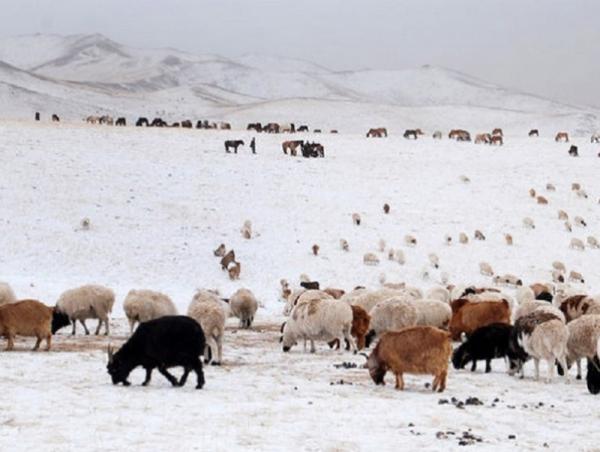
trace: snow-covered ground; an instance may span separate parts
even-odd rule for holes
[[[251,137],[245,132],[92,127],[79,124],[36,124],[19,121],[0,121],[0,279],[10,282],[20,298],[33,297],[52,305],[62,291],[90,281],[108,285],[117,292],[112,338],[73,338],[62,331],[51,353],[26,351],[32,340],[19,341],[16,353],[2,353],[3,402],[0,406],[0,447],[4,449],[159,449],[274,450],[394,450],[399,447],[458,448],[459,436],[470,430],[488,449],[526,448],[597,447],[593,427],[598,420],[597,401],[581,382],[547,384],[531,380],[533,368],[527,365],[524,382],[505,375],[503,362],[495,361],[493,374],[450,371],[447,392],[437,396],[424,387],[432,378],[408,376],[406,392],[374,386],[362,366],[363,357],[330,351],[322,343],[317,354],[282,353],[278,341],[282,306],[278,295],[280,277],[296,283],[301,272],[327,286],[349,289],[357,285],[377,288],[381,272],[391,282],[405,281],[425,289],[436,284],[440,273],[431,271],[428,281],[421,277],[429,253],[436,252],[452,283],[491,284],[478,273],[478,262],[487,260],[498,273],[515,273],[527,283],[549,280],[552,260],[560,260],[587,279],[581,290],[593,293],[600,284],[600,276],[595,270],[600,250],[575,251],[568,248],[571,237],[600,236],[599,146],[590,144],[588,136],[575,137],[581,158],[567,157],[568,144],[555,144],[553,134],[562,127],[555,118],[538,124],[543,137],[528,139],[523,132],[529,125],[507,130],[506,145],[500,148],[426,138],[409,142],[397,134],[386,139],[367,139],[362,135],[306,135],[326,146],[326,159],[308,160],[282,155],[280,144],[288,136],[258,135],[258,156],[243,148],[238,155],[224,154],[224,139]],[[183,313],[196,288],[218,288],[225,297],[241,286],[253,289],[261,303],[254,331],[240,332],[231,319],[225,341],[223,366],[206,368],[206,389],[172,388],[157,373],[150,387],[113,387],[105,370],[105,346],[124,340],[126,327],[120,302],[130,288],[149,288],[167,292]],[[240,282],[230,282],[211,252],[222,242],[234,249],[243,267]],[[375,252],[380,238],[406,254],[406,266],[389,261],[382,252],[380,267],[363,266],[363,253]],[[589,226],[568,233],[557,217],[558,208],[585,218]],[[465,232],[471,237],[480,228],[488,240],[445,246],[444,235]],[[438,401],[476,397],[485,404],[460,408]],[[238,232],[245,219],[251,219],[257,236],[248,241]],[[549,206],[537,205],[527,194],[532,187],[549,199]],[[580,200],[571,190],[571,182],[580,182],[590,196]],[[408,232],[419,239],[416,248],[405,248],[403,238]],[[528,231],[521,224],[525,215],[534,219],[537,228]],[[360,228],[350,222],[353,211],[363,215]],[[90,231],[80,230],[79,223],[85,216],[92,222]],[[512,233],[516,244],[507,247],[502,233]],[[350,253],[339,250],[340,237],[349,241]],[[344,361],[358,363],[358,368],[335,368]],[[320,256],[313,257],[310,246],[320,244]],[[545,192],[548,181],[557,186],[557,192]],[[381,206],[391,204],[391,214],[384,215]],[[138,370],[132,381],[139,384],[143,377]],[[461,174],[470,177],[469,185],[460,181]]]

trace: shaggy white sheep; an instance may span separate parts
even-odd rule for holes
[[[395,259],[400,265],[404,265],[406,261],[405,262],[405,257],[404,252],[400,249],[399,249],[395,251]]]
[[[162,293],[150,290],[143,289],[141,290],[130,290],[126,296],[123,303],[123,309],[129,322],[130,328],[132,334],[136,323],[141,323],[161,317],[171,315],[177,315],[177,310],[171,299],[166,295]]]
[[[567,221],[569,218],[568,214],[563,210],[558,210],[558,219],[563,221]]]
[[[530,287],[526,286],[522,286],[517,289],[516,294],[516,299],[519,305],[525,302],[534,301],[535,299],[535,295],[533,291]]]
[[[593,236],[588,236],[587,239],[587,243],[590,248],[600,248],[600,244],[597,239]]]
[[[340,248],[344,251],[349,251],[349,245],[346,239],[340,239]]]
[[[574,216],[574,222],[575,226],[580,227],[587,227],[587,224],[585,220],[580,216],[576,216],[575,218]]]
[[[5,304],[14,303],[17,301],[14,293],[12,289],[9,284],[4,282],[0,282],[0,306]]]
[[[469,239],[466,233],[462,232],[459,235],[459,243],[464,244],[468,244],[469,240]]]
[[[581,251],[583,251],[585,250],[585,246],[582,240],[581,240],[577,238],[572,238],[570,242],[569,248]]]
[[[417,245],[417,239],[413,236],[409,234],[408,234],[404,237],[404,241],[407,247],[408,246],[413,247]]]
[[[89,284],[63,292],[56,303],[56,311],[66,314],[73,325],[72,334],[76,334],[76,322],[78,319],[84,328],[86,336],[90,334],[85,323],[85,319],[98,319],[98,325],[95,334],[98,335],[103,322],[105,326],[105,335],[109,335],[109,316],[112,311],[115,299],[115,294],[111,289],[100,285]]]
[[[583,277],[580,272],[574,271],[569,272],[568,281],[573,282],[581,283],[581,284],[585,283],[585,281]]]
[[[229,300],[229,303],[232,315],[236,317],[240,320],[240,328],[250,328],[254,320],[254,317],[258,308],[258,303],[254,295],[250,290],[242,288],[236,291]]]
[[[447,329],[452,316],[452,310],[448,303],[434,299],[421,299],[419,300],[412,300],[410,301],[417,310],[417,321],[415,325],[432,326],[444,329]]]
[[[362,308],[368,313],[373,309],[375,305],[379,302],[395,296],[401,296],[405,294],[402,290],[390,289],[387,288],[374,291],[365,291],[355,296],[351,297],[344,296],[341,300],[356,306],[360,306]]]
[[[360,214],[356,213],[353,213],[352,216],[352,220],[353,224],[357,225],[358,227],[361,223],[361,218]]]
[[[525,301],[518,306],[513,315],[513,322],[515,322],[520,318],[530,314],[535,311],[540,310],[544,312],[549,312],[554,314],[564,322],[565,322],[565,317],[563,313],[555,306],[545,301],[541,300],[533,300],[529,301]]]
[[[284,352],[289,351],[300,339],[304,339],[304,348],[306,352],[306,341],[310,340],[312,354],[316,351],[314,340],[321,340],[330,341],[336,339],[342,344],[347,341],[353,351],[356,351],[356,345],[351,335],[353,315],[350,305],[342,301],[334,299],[324,292],[327,297],[317,298],[301,301],[293,308],[289,318],[283,326],[281,340]]]
[[[555,261],[552,263],[552,267],[555,269],[564,273],[566,272],[566,269],[565,264],[559,261]]]
[[[597,345],[600,338],[600,315],[585,315],[568,323],[567,326],[569,332],[569,336],[567,344],[567,366],[570,368],[575,361],[577,365],[577,379],[581,379],[581,358],[592,358],[597,352]]]
[[[193,297],[187,311],[187,315],[197,321],[202,328],[206,339],[206,345],[204,354],[205,362],[210,362],[214,365],[220,365],[222,361],[222,349],[225,324],[227,313],[222,302],[216,294],[206,290],[198,290]]]
[[[439,257],[434,253],[430,253],[428,256],[429,261],[431,265],[432,266],[437,269],[438,267],[439,269]]]
[[[425,295],[424,299],[432,299],[440,301],[446,303],[450,303],[450,293],[447,288],[439,286],[438,287],[434,287],[428,290]]]
[[[251,239],[252,237],[252,224],[250,220],[246,220],[243,225],[240,231],[240,232],[245,239]]]

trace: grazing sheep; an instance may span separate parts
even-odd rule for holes
[[[580,295],[571,296],[563,300],[559,298],[559,308],[565,316],[567,323],[584,315],[592,313],[600,313],[600,301],[595,298],[580,294]]]
[[[348,252],[349,250],[349,246],[348,242],[344,239],[340,239],[340,248],[344,251]]]
[[[585,281],[583,277],[580,273],[575,271],[571,271],[569,274],[568,281],[571,282],[577,282],[583,284],[585,283]]]
[[[415,326],[396,332],[387,332],[381,339],[367,360],[367,366],[371,377],[376,385],[383,385],[386,372],[390,370],[396,375],[396,389],[403,390],[404,386],[403,373],[418,374],[430,374],[435,376],[432,385],[433,391],[443,392],[446,386],[448,363],[452,350],[449,335],[446,331],[427,326]]]
[[[417,244],[417,239],[413,236],[409,234],[410,235],[406,235],[404,239],[406,245],[409,246],[416,246]]]
[[[0,306],[0,335],[6,337],[7,341],[6,351],[13,350],[15,337],[18,335],[38,338],[33,350],[38,350],[42,340],[46,340],[46,351],[50,350],[52,334],[62,327],[68,325],[69,321],[65,316],[60,316],[56,319],[55,309],[49,307],[36,300],[24,300],[13,303],[10,303]]]
[[[480,274],[484,275],[485,276],[494,276],[494,273],[490,264],[486,262],[480,262],[479,264]]]
[[[177,310],[171,299],[166,295],[162,293],[150,290],[130,290],[126,296],[123,303],[123,308],[130,326],[130,332],[132,335],[136,323],[141,323],[161,317],[171,315],[177,315]]]
[[[582,189],[577,189],[575,193],[576,193],[577,197],[585,199],[589,198],[588,197],[588,195],[586,191]]]
[[[430,253],[428,256],[429,261],[431,265],[432,266],[437,269],[438,267],[439,269],[439,257],[434,253]]]
[[[6,304],[15,303],[17,300],[15,295],[12,289],[9,284],[4,282],[0,282],[0,306]]]
[[[567,221],[569,218],[567,213],[563,210],[558,210],[558,219],[561,220]]]
[[[361,223],[361,216],[357,213],[353,213],[352,216],[352,220],[355,225],[359,226]]]
[[[242,288],[236,291],[229,300],[229,303],[232,315],[236,317],[240,320],[239,324],[240,328],[250,328],[254,320],[255,315],[258,308],[258,303],[254,295],[250,290]]]
[[[556,270],[560,271],[564,273],[566,272],[566,269],[565,264],[559,261],[555,261],[552,263],[552,267]]]
[[[513,238],[511,234],[505,233],[504,236],[506,243],[508,246],[512,246],[513,244]]]
[[[470,337],[459,346],[453,353],[452,358],[452,362],[455,369],[462,369],[471,361],[471,372],[475,372],[478,360],[485,360],[486,364],[485,373],[491,372],[491,360],[497,358],[505,358],[508,351],[509,339],[513,326],[503,323],[495,323],[477,329],[472,333]]]
[[[556,191],[556,187],[552,184],[551,183],[547,183],[546,186],[546,190],[549,191]]]
[[[239,262],[233,261],[228,264],[227,269],[228,275],[230,280],[238,280],[240,277],[241,268],[241,264]]]
[[[246,220],[243,225],[240,231],[242,235],[243,238],[247,239],[251,239],[252,237],[252,224],[250,220]]]
[[[565,221],[564,224],[565,228],[567,231],[568,232],[572,232],[572,226],[570,222],[569,221]]]
[[[529,192],[530,197],[534,198],[536,197],[536,193],[535,189],[531,188],[530,187]]]
[[[385,300],[378,302],[372,309],[370,313],[371,317],[370,330],[366,337],[366,347],[368,348],[376,337],[388,331],[398,331],[406,327],[416,325],[418,320],[418,311],[414,302],[401,296],[394,296]]]
[[[226,251],[226,249],[225,244],[221,243],[213,252],[214,256],[217,257],[222,257],[225,255]]]
[[[352,327],[353,313],[350,305],[342,301],[334,299],[326,293],[323,298],[315,298],[308,300],[300,300],[292,310],[289,319],[283,326],[281,342],[283,351],[288,352],[300,339],[304,339],[304,347],[306,351],[306,341],[309,340],[311,345],[310,352],[314,354],[316,350],[314,340],[324,340],[328,342],[337,339],[341,345],[345,339],[349,344],[352,350],[356,352],[356,346],[350,332]]]
[[[384,252],[386,247],[386,243],[384,239],[380,239],[378,243],[378,248],[380,252]]]
[[[385,214],[389,214],[390,210],[390,208],[389,204],[385,203],[383,207],[383,210]]]
[[[575,226],[582,227],[587,227],[587,224],[583,218],[579,216],[577,216],[574,218],[574,222]]]
[[[546,301],[540,300],[531,300],[529,301],[525,301],[518,306],[514,314],[514,323],[520,318],[530,314],[535,311],[541,310],[539,311],[549,312],[553,314],[564,322],[567,323],[564,314],[557,308]]]
[[[363,263],[366,265],[378,265],[379,263],[379,258],[373,253],[365,253],[363,257]]]
[[[286,303],[284,307],[283,314],[288,317],[290,313],[293,308],[296,304],[300,296],[306,292],[308,291],[305,289],[298,289],[294,291],[286,298]]]
[[[109,335],[109,318],[115,299],[115,293],[110,289],[103,286],[89,284],[63,292],[59,298],[56,305],[56,310],[67,315],[73,326],[72,331],[73,336],[76,332],[76,322],[78,319],[84,328],[86,336],[90,334],[85,323],[85,319],[98,319],[98,323],[95,335],[99,334],[102,323],[105,323],[105,335]]]
[[[537,204],[544,205],[548,204],[548,200],[545,197],[541,196],[537,196],[536,200]]]
[[[530,357],[534,358],[535,372],[535,379],[539,381],[539,363],[541,359],[546,360],[548,365],[548,383],[552,380],[555,360],[566,370],[566,356],[568,336],[569,332],[564,322],[552,313],[537,310],[518,319],[511,334],[508,352],[510,367],[509,374],[520,373],[523,378],[523,364]],[[568,372],[566,376],[568,382]]]
[[[570,242],[569,248],[581,251],[583,251],[585,250],[585,246],[582,240],[581,240],[577,238],[572,238]]]
[[[416,325],[424,325],[437,327],[443,329],[447,329],[452,316],[452,311],[447,302],[434,299],[418,299],[420,300],[410,301],[417,310],[417,318]]]
[[[351,293],[345,295],[341,300],[353,305],[361,306],[367,313],[372,314],[371,312],[377,304],[390,298],[404,295],[404,289],[405,285],[402,285],[402,289],[385,288],[374,291],[362,290],[350,292]]]
[[[452,316],[449,326],[450,331],[454,340],[458,340],[463,332],[469,335],[478,328],[494,323],[503,323],[510,324],[510,306],[507,300],[503,300],[502,302],[492,301],[471,302],[466,299],[459,299],[451,302]]]
[[[581,190],[581,184],[575,182],[571,184],[571,189],[572,191],[576,191]]]
[[[529,217],[525,217],[523,220],[523,226],[528,229],[535,229],[535,225],[533,219],[532,219]]]
[[[395,257],[395,250],[392,248],[391,247],[388,251],[388,260],[389,260],[393,261]]]
[[[405,263],[405,256],[403,251],[399,249],[395,251],[395,259],[400,265],[404,265]]]
[[[600,244],[597,239],[593,236],[588,236],[587,239],[587,243],[589,247],[594,248],[600,248]]]
[[[581,379],[582,375],[581,368],[581,359],[584,358],[592,359],[597,353],[597,345],[600,338],[600,315],[585,315],[568,323],[567,327],[569,334],[567,345],[567,351],[566,362],[567,368],[570,368],[575,361],[577,365],[577,379]],[[559,374],[562,374],[563,369],[559,369]]]
[[[479,240],[483,241],[486,240],[486,239],[483,233],[479,230],[475,230],[474,234],[474,238],[475,240]]]
[[[206,340],[206,346],[204,352],[205,363],[211,362],[212,365],[220,365],[222,361],[222,347],[225,324],[227,314],[221,300],[213,293],[207,290],[198,290],[194,295],[188,307],[187,315],[198,322],[204,333]]]
[[[314,256],[318,256],[320,247],[317,244],[313,244],[312,248],[312,252]]]
[[[235,254],[234,250],[232,249],[223,256],[220,262],[220,263],[222,270],[227,270],[230,263],[235,262],[236,257]]]
[[[468,236],[463,232],[462,231],[459,235],[459,243],[464,244],[468,244],[469,240]]]

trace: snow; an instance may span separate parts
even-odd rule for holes
[[[494,361],[492,374],[450,370],[447,391],[441,395],[429,393],[430,377],[409,375],[405,392],[394,391],[390,375],[386,387],[375,387],[362,365],[365,358],[319,346],[316,355],[304,354],[300,346],[283,355],[278,341],[283,305],[279,298],[279,279],[286,278],[295,286],[302,272],[330,287],[349,289],[359,284],[377,289],[381,272],[392,282],[404,281],[424,289],[434,286],[443,270],[454,283],[492,284],[478,272],[478,262],[489,261],[497,273],[515,273],[527,283],[549,280],[554,259],[583,274],[587,282],[577,288],[591,294],[600,284],[600,275],[595,272],[598,250],[575,251],[568,248],[571,237],[600,236],[600,190],[598,149],[585,134],[573,137],[582,157],[567,157],[568,144],[556,144],[552,137],[570,118],[539,115],[540,138],[527,138],[523,116],[497,112],[498,124],[506,129],[505,146],[499,148],[426,138],[411,142],[394,133],[387,139],[366,139],[362,133],[302,135],[325,144],[327,158],[307,160],[282,155],[280,144],[289,135],[257,135],[257,156],[244,147],[237,155],[224,154],[223,140],[237,138],[249,140],[252,135],[240,130],[244,113],[240,109],[236,131],[213,131],[101,127],[69,122],[58,124],[0,120],[0,277],[11,284],[19,298],[34,297],[52,305],[62,291],[89,282],[108,285],[117,293],[110,338],[72,337],[65,331],[56,336],[53,352],[28,352],[32,339],[19,340],[16,352],[2,353],[3,403],[0,409],[0,446],[13,449],[144,449],[171,450],[175,441],[181,449],[320,450],[388,450],[404,447],[459,449],[457,437],[470,429],[489,450],[573,447],[591,450],[597,443],[590,431],[597,419],[597,401],[580,381],[533,382],[533,365],[527,364],[525,381],[507,376],[502,360]],[[129,288],[147,288],[167,293],[183,313],[196,288],[217,288],[227,297],[240,287],[251,288],[261,305],[252,331],[237,331],[235,319],[230,319],[224,345],[224,366],[206,368],[207,386],[198,392],[190,381],[185,388],[172,388],[157,372],[150,386],[141,388],[142,371],[134,372],[132,388],[113,387],[105,369],[105,347],[123,341],[127,331],[121,304]],[[222,242],[234,249],[242,265],[241,281],[230,282],[211,252]],[[311,117],[316,126],[321,122],[343,129],[336,121],[369,124],[351,108],[332,117],[333,110],[320,109]],[[586,219],[588,227],[567,232],[557,217],[558,208]],[[390,247],[404,250],[406,265],[391,262],[376,247],[382,237]],[[432,251],[440,257],[440,270],[425,282],[420,275]],[[438,400],[479,397],[485,405],[459,408]],[[472,238],[468,245],[444,245],[445,234],[457,237],[462,230]],[[238,232],[246,219],[251,220],[256,237],[245,241]],[[380,266],[363,266],[362,254],[375,251],[381,258]],[[549,206],[537,205],[527,194],[532,187],[549,199]],[[569,186],[576,181],[591,195],[587,200],[577,198]],[[403,237],[410,232],[419,240],[415,248],[404,247]],[[535,220],[534,231],[521,226],[525,216]],[[474,229],[482,230],[487,241],[472,241]],[[339,250],[340,237],[349,241],[350,253]],[[351,213],[361,213],[361,227],[352,225]],[[510,232],[516,244],[508,248],[502,236]],[[80,220],[90,218],[90,230],[80,230]],[[346,361],[359,365],[350,369],[333,367]],[[547,181],[558,187],[556,193],[543,190]],[[310,253],[314,243],[321,247],[318,258]],[[450,432],[447,439],[436,439],[437,432]],[[385,216],[381,207],[388,202],[391,213]],[[458,178],[464,174],[472,181],[467,185]]]

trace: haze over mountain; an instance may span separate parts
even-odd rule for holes
[[[37,34],[0,39],[0,98],[4,107],[1,117],[31,117],[32,111],[55,112],[74,119],[96,112],[107,112],[129,115],[144,114],[178,118],[182,116],[232,118],[260,118],[266,114],[284,116],[278,119],[318,120],[335,112],[385,121],[387,115],[443,125],[461,119],[497,121],[500,114],[512,116],[511,122],[520,123],[522,117],[564,117],[569,125],[584,130],[595,128],[597,112],[587,107],[570,106],[535,96],[508,90],[458,72],[432,66],[397,71],[363,70],[336,72],[311,62],[281,57],[250,54],[234,60],[211,54],[196,55],[172,49],[142,49],[125,46],[98,34],[65,36]]]

